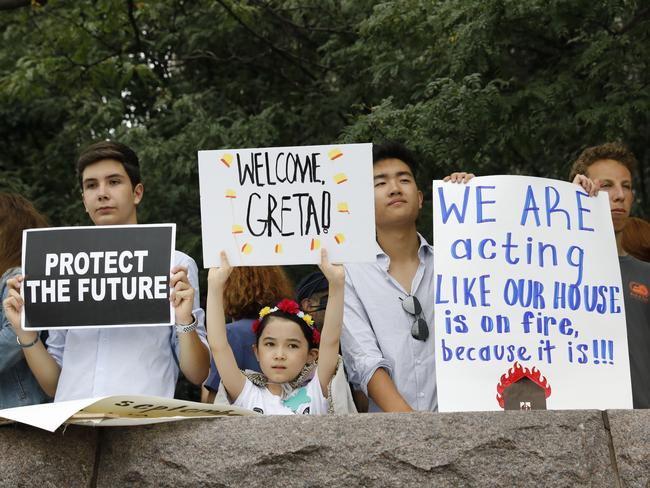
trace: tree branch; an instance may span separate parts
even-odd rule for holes
[[[294,58],[292,54],[276,46],[271,42],[256,32],[251,28],[234,12],[227,6],[223,0],[216,0],[232,18],[256,38],[265,44],[274,52],[294,65],[312,80],[316,80],[318,78]]]
[[[134,5],[133,0],[127,0],[128,14],[129,20],[133,29],[135,40],[136,50],[139,52],[143,52],[139,32],[134,15]]]
[[[643,20],[647,19],[650,15],[650,7],[643,9],[618,30],[614,33],[617,35],[622,35],[631,29],[638,23]]]

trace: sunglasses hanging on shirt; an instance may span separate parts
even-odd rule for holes
[[[409,295],[404,298],[400,298],[403,309],[415,318],[415,319],[411,327],[411,336],[417,340],[426,341],[429,335],[429,328],[424,318],[422,318],[422,308],[418,298],[412,295]]]

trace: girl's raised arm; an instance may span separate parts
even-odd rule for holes
[[[225,252],[221,251],[221,268],[210,268],[208,276],[208,292],[206,308],[206,315],[208,342],[222,381],[228,395],[233,401],[237,399],[243,390],[246,379],[239,368],[227,338],[223,300],[223,295],[225,284],[232,270]]]
[[[329,286],[329,294],[319,348],[318,365],[317,371],[323,395],[328,397],[328,386],[335,373],[338,361],[340,339],[343,316],[345,276],[345,271],[342,265],[332,265],[329,261],[327,251],[322,248],[320,269],[328,280]]]

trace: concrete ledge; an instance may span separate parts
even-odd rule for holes
[[[607,417],[611,432],[613,447],[616,457],[616,462],[622,486],[629,487],[650,487],[650,410],[619,410],[617,411],[607,411]]]
[[[73,426],[53,434],[26,427],[7,426],[0,428],[0,458],[1,486],[168,486],[172,487],[209,486],[285,487],[348,486],[382,487],[389,486],[572,486],[598,487],[647,486],[650,482],[650,411],[530,411],[524,412],[433,414],[429,413],[310,417],[262,417],[195,420],[129,428],[94,428]]]
[[[96,464],[97,431],[93,429],[67,428],[54,434],[19,424],[0,426],[0,487],[27,487],[31,488],[60,487],[83,487],[93,484],[94,468]]]

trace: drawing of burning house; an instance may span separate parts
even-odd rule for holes
[[[542,376],[541,371],[534,367],[530,371],[527,367],[523,367],[516,361],[512,367],[508,369],[507,373],[502,375],[497,386],[497,393],[496,398],[499,406],[505,410],[546,410],[546,400],[551,394],[551,388],[548,383],[547,378]]]

